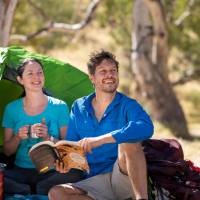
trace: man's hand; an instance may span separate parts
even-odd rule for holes
[[[83,147],[84,151],[84,152],[89,153],[87,152],[92,153],[92,149],[102,145],[101,140],[99,137],[88,137],[90,138],[85,138],[79,141],[79,144]]]
[[[70,169],[66,166],[67,165],[62,162],[63,161],[56,160],[55,167],[56,171],[57,171],[61,173],[67,173],[69,170]]]
[[[79,143],[83,148],[86,153],[91,153],[93,148],[99,147],[100,146],[104,144],[111,143],[115,143],[115,140],[110,133],[100,136],[96,137],[91,137],[85,138],[79,141]]]

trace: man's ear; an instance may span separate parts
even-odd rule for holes
[[[93,85],[94,83],[94,75],[93,74],[89,74],[89,78],[92,83]]]
[[[17,81],[22,85],[23,85],[23,81],[21,77],[19,76],[17,76]]]

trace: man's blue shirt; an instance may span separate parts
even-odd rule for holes
[[[86,137],[95,137],[109,133],[111,133],[117,142],[113,144],[105,144],[92,150],[92,153],[88,153],[87,157],[90,168],[90,172],[88,177],[112,171],[113,165],[117,158],[118,152],[118,144],[122,143],[131,142],[139,142],[143,140],[147,139],[151,137],[153,133],[153,125],[151,120],[147,113],[143,109],[136,101],[118,92],[117,92],[115,97],[111,103],[107,108],[103,116],[99,122],[96,118],[92,104],[92,100],[96,94],[94,93],[85,97],[83,97],[75,101],[72,107],[67,135],[66,140],[78,141]]]

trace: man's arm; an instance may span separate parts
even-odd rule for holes
[[[113,143],[115,143],[116,142],[113,136],[109,133],[104,135],[96,137],[91,137],[85,138],[79,141],[79,143],[83,148],[85,152],[87,152],[91,153],[93,148],[95,148],[104,144]]]
[[[85,138],[79,141],[79,142],[83,147],[86,152],[91,152],[91,149],[108,143],[113,143],[117,142],[118,144],[131,142],[130,143],[140,142],[151,137],[153,133],[154,127],[153,129],[153,124],[149,116],[137,102],[131,102],[131,104],[127,105],[127,109],[126,107],[127,112],[126,114],[127,118],[127,122],[122,128],[103,135],[102,136]]]
[[[112,131],[111,134],[114,138],[118,144],[129,142],[140,142],[151,137],[153,133],[154,129],[153,124],[149,116],[139,104],[135,101],[127,103],[126,109],[127,123],[120,129]]]

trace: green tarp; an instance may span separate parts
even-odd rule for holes
[[[63,100],[70,106],[74,100],[80,97],[88,94],[94,90],[87,75],[83,72],[78,69],[67,63],[62,62],[53,58],[38,54],[29,52],[24,49],[20,47],[9,47],[7,48],[0,48],[0,122],[2,122],[2,117],[4,109],[7,103],[11,101],[20,97],[23,91],[20,85],[17,84],[16,79],[16,70],[21,62],[27,58],[35,58],[39,60],[43,64],[45,76],[45,89],[53,96]],[[2,145],[2,140],[3,130],[0,125],[0,145]]]

